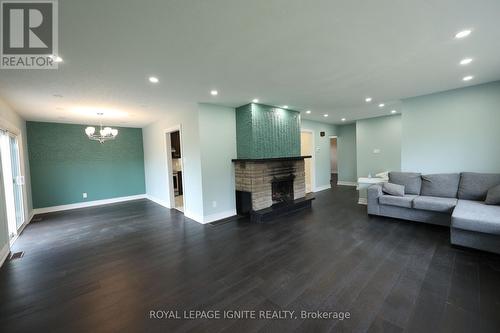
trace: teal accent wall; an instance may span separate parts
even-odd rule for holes
[[[500,172],[500,81],[489,83],[403,100],[402,131],[402,170],[430,173],[470,171],[477,172]]]
[[[356,141],[356,124],[348,124],[346,125],[342,125],[337,127],[338,136],[337,143],[338,169],[338,181],[357,182],[357,164]]]
[[[387,116],[360,120],[356,122],[356,143],[357,165],[357,177],[366,177],[370,172],[373,177],[378,173],[385,171],[400,171],[401,167],[401,115],[393,115]]]
[[[337,126],[325,123],[302,119],[301,124],[301,130],[312,131],[314,136],[314,156],[315,163],[314,167],[315,175],[315,184],[316,188],[325,188],[330,186],[331,172],[330,147],[330,136],[337,136]],[[320,136],[320,132],[325,132],[325,136]]]
[[[33,207],[38,208],[142,194],[145,192],[143,142],[142,141],[142,129],[132,128],[119,128],[119,134],[115,140],[100,144],[87,138],[84,131],[86,126],[67,124],[35,122],[27,122],[28,148],[31,173],[31,180]],[[83,191],[88,193],[87,200],[82,197]]]
[[[237,153],[238,158],[265,158],[299,156],[300,154],[300,114],[298,111],[288,110],[260,104],[251,103],[237,108],[236,113]]]

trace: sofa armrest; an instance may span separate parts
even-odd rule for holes
[[[380,207],[378,198],[383,194],[382,189],[382,185],[380,184],[375,184],[370,186],[369,186],[367,190],[367,208],[368,214],[377,215],[381,214],[380,213]]]

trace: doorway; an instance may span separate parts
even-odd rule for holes
[[[332,136],[331,138],[330,136],[330,158],[331,182],[332,186],[336,186],[338,181],[338,164],[337,143],[337,138],[336,136]]]
[[[314,149],[314,136],[312,131],[306,130],[301,130],[301,156],[312,156],[313,158],[308,158],[304,159],[305,167],[305,177],[306,193],[314,192],[314,178],[313,174],[314,172],[313,167]]]
[[[4,197],[9,237],[9,239],[12,243],[18,235],[18,231],[25,222],[25,217],[23,199],[23,193],[24,177],[21,173],[19,146],[18,139],[16,135],[6,131],[0,131],[0,149],[1,167],[4,193]]]
[[[183,186],[184,182],[183,171],[182,148],[181,130],[179,125],[178,129],[171,130],[166,132],[167,162],[167,172],[171,180],[169,187],[171,206],[181,212],[184,212],[185,200]]]

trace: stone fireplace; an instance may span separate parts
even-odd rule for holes
[[[250,214],[253,220],[260,222],[271,219],[271,217],[301,208],[308,207],[312,198],[306,198],[305,187],[305,181],[304,158],[308,158],[301,156],[296,157],[261,159],[234,159],[235,170],[237,201],[237,210],[239,214]]]
[[[295,211],[302,208],[310,207],[313,197],[305,194],[305,166],[304,159],[312,156],[301,156],[300,139],[300,112],[256,103],[251,103],[236,108],[237,159],[233,159],[236,182],[236,206],[238,214],[249,214],[253,222],[265,222],[275,217]]]

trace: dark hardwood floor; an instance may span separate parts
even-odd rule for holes
[[[0,332],[142,332],[146,331],[183,332],[382,332],[500,332],[500,256],[451,246],[447,228],[376,217],[367,217],[364,207],[356,204],[356,191],[351,187],[337,186],[333,189],[318,193],[313,208],[265,225],[250,224],[244,219],[214,226],[197,224],[174,210],[170,211],[145,200],[45,215],[42,221],[30,224],[15,244],[13,251],[26,251],[23,258],[6,262],[0,271]],[[201,320],[149,319],[150,310],[238,310],[350,311],[352,318],[343,320]]]

